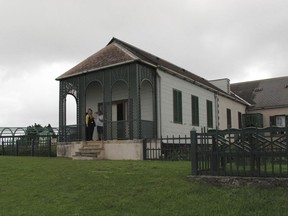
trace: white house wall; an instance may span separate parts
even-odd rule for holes
[[[242,113],[240,114],[245,114],[246,106],[243,104],[232,100],[220,95],[218,95],[218,117],[218,128],[222,130],[225,129],[227,129],[227,109],[230,109],[231,111],[231,128],[239,128],[238,112]]]
[[[160,98],[157,99],[161,101],[161,104],[158,104],[158,115],[162,115],[158,118],[159,130],[158,136],[180,136],[189,136],[190,132],[193,128],[200,132],[203,127],[207,128],[207,118],[206,101],[208,100],[212,102],[213,106],[213,127],[215,127],[215,104],[214,93],[177,77],[171,75],[165,72],[158,69],[157,71],[159,76],[158,78],[159,84],[157,92],[160,94]],[[182,92],[182,115],[183,119],[182,124],[174,123],[173,120],[173,88]],[[199,126],[192,126],[191,94],[199,98]]]

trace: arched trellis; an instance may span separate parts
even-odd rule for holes
[[[100,80],[96,79],[96,80],[91,81],[86,85],[85,92],[85,110],[86,112],[88,108],[91,108],[94,110],[98,110],[98,106],[97,108],[98,103],[102,103],[103,105],[104,97],[104,91],[103,84]],[[92,96],[92,100],[94,103],[94,105],[90,106],[92,105],[87,102],[91,101],[91,99],[89,100],[89,95],[91,98]]]
[[[156,120],[155,122],[156,116],[156,103],[155,86],[153,85],[154,81],[146,78],[141,79],[140,88],[140,104],[141,108],[140,112],[141,116],[141,137],[145,137],[152,138],[156,136]]]
[[[91,80],[87,83],[86,84],[85,90],[86,88],[86,91],[90,84],[91,85],[92,83],[96,83],[95,82],[100,84],[103,89],[103,82],[101,80],[95,79],[96,80]]]
[[[69,130],[71,129],[66,127],[66,112],[67,114],[66,99],[67,95],[70,95],[74,97],[76,101],[76,120],[78,121],[79,117],[79,98],[80,87],[79,89],[80,84],[79,79],[74,77],[71,77],[60,82],[59,102],[59,130],[60,140],[64,141],[63,140],[63,135],[67,134]],[[76,131],[80,130],[79,129],[78,127],[79,123],[80,122],[77,122],[76,126]]]
[[[141,80],[140,89],[142,87],[143,83],[148,82],[150,85],[153,91],[154,91],[154,87],[153,82],[149,79],[145,78]]]
[[[23,136],[27,135],[32,132],[33,132],[38,135],[41,133],[36,127],[28,127],[30,128],[24,127],[3,127],[5,128],[0,128],[0,137],[11,136]],[[58,135],[59,131],[59,129],[57,128],[51,128],[54,134],[54,135]]]

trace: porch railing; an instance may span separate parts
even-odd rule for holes
[[[79,128],[81,128],[77,125],[66,125],[68,126],[64,126],[63,129],[64,131],[60,133],[60,141],[63,142],[79,141],[81,140]],[[82,126],[85,127],[85,126],[86,125]]]
[[[141,120],[140,123],[140,128],[139,126],[139,122],[138,120],[130,121],[124,120],[119,121],[106,122],[108,125],[107,129],[108,127],[109,129],[109,124],[111,124],[111,129],[112,139],[125,139],[146,138],[153,138],[155,134],[154,126],[154,122],[152,121]]]

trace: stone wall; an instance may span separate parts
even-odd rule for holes
[[[192,181],[197,182],[207,183],[212,185],[233,186],[249,186],[265,188],[280,187],[288,187],[288,178],[284,178],[264,177],[247,177],[217,176],[188,176],[188,179]]]
[[[103,141],[104,153],[104,159],[109,160],[143,160],[143,141],[141,140],[112,140],[108,141]],[[84,141],[80,141],[82,142],[58,143],[57,146],[57,156],[60,157],[65,157],[72,158],[72,156],[76,154],[76,153],[86,142]]]

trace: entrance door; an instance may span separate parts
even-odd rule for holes
[[[117,135],[117,139],[126,139],[128,134],[127,128],[128,129],[127,115],[128,105],[127,100],[123,101],[117,101],[113,102],[112,107],[112,121],[116,123],[116,128],[114,128],[118,131],[116,133]]]
[[[126,104],[122,103],[117,103],[117,121],[121,121],[126,119],[124,117],[125,115],[124,110],[125,106],[124,105]]]

